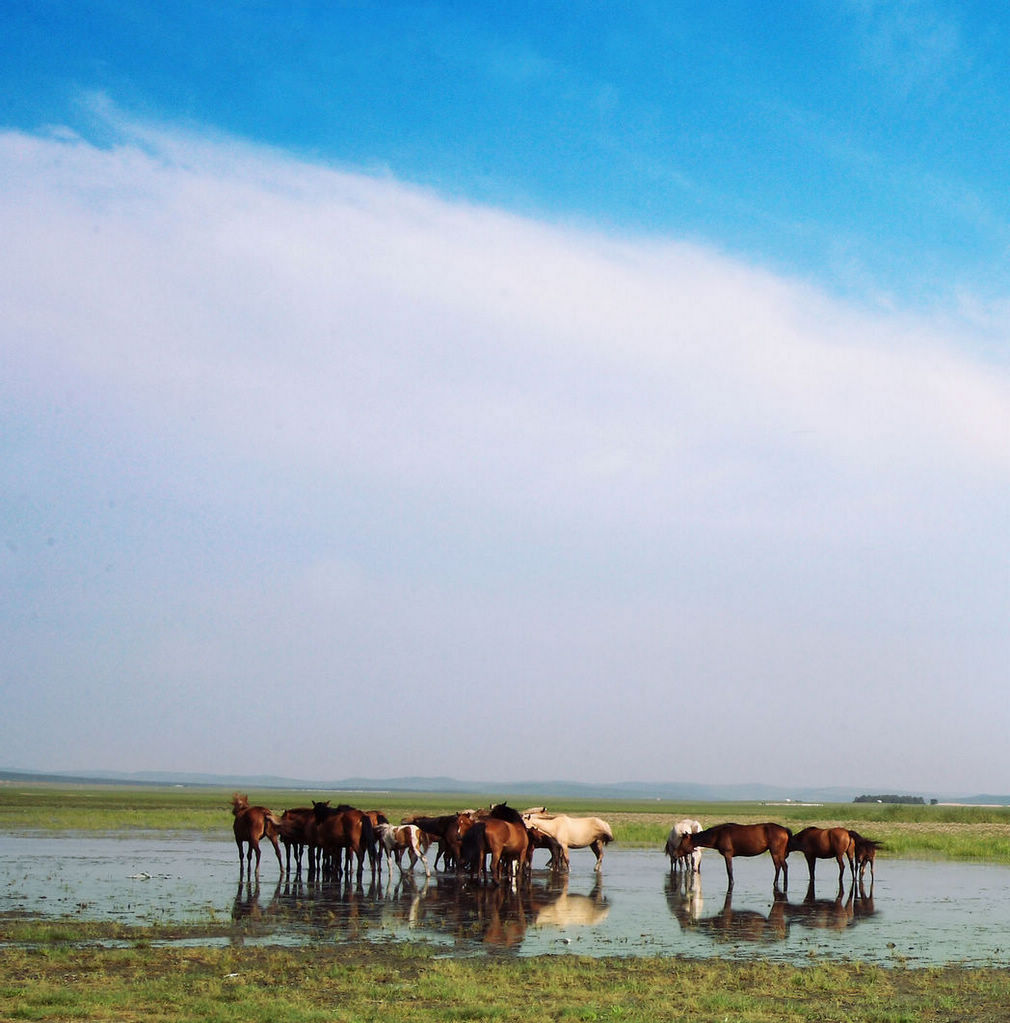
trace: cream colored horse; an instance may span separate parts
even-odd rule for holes
[[[564,869],[570,869],[569,849],[590,847],[597,857],[595,871],[601,870],[603,854],[605,845],[614,839],[610,825],[605,821],[596,817],[571,817],[561,814],[525,813],[522,818],[527,824],[535,827],[553,837],[561,847]]]

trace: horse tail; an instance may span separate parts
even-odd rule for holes
[[[478,821],[471,826],[462,837],[460,856],[462,866],[470,873],[474,873],[480,867],[483,854],[486,826],[483,821]]]
[[[373,866],[376,860],[377,849],[376,845],[377,841],[376,833],[371,820],[367,814],[361,814],[361,843],[362,851],[367,850],[370,862]]]

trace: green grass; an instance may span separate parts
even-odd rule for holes
[[[186,1020],[300,1023],[331,1021],[418,1023],[451,1020],[508,1021],[589,1021],[732,1020],[738,1023],[865,1021],[884,1023],[1005,1020],[1010,997],[1010,974],[1006,970],[945,968],[915,971],[850,964],[813,963],[807,966],[672,959],[601,959],[545,957],[515,960],[442,960],[422,946],[350,944],[309,948],[250,947],[204,948],[0,948],[0,1020]]]
[[[823,805],[739,803],[710,803],[633,800],[547,800],[550,810],[577,815],[598,815],[611,821],[616,841],[627,846],[662,848],[672,823],[683,817],[697,818],[706,826],[731,819],[744,823],[775,820],[797,831],[806,825],[851,827],[886,844],[881,857],[934,858],[1010,863],[1010,808],[962,807],[856,803]],[[153,786],[62,786],[40,783],[11,782],[0,784],[0,829],[109,832],[156,830],[200,831],[231,839],[230,791],[218,788]],[[323,799],[383,810],[394,821],[409,813],[440,814],[480,804],[473,794],[435,793],[371,793],[269,789],[248,792],[251,801],[279,810]],[[521,809],[544,801],[521,793],[503,792],[500,798]]]

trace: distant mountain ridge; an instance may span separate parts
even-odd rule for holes
[[[971,795],[942,795],[884,787],[790,787],[751,783],[717,785],[687,782],[639,782],[589,783],[566,780],[523,780],[502,782],[468,781],[442,776],[410,776],[379,779],[358,776],[334,780],[288,778],[274,775],[235,775],[189,772],[153,771],[129,772],[96,771],[84,772],[42,772],[10,768],[0,770],[0,781],[38,781],[75,784],[166,785],[259,789],[268,788],[347,792],[428,792],[501,797],[520,796],[585,799],[600,798],[645,801],[724,802],[775,802],[846,803],[867,792],[889,791],[947,802],[980,805],[1010,805],[1010,795],[979,794]]]

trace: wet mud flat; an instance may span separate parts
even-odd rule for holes
[[[596,957],[676,955],[696,958],[759,959],[799,964],[817,960],[860,961],[884,965],[1010,965],[1010,868],[995,865],[881,860],[874,885],[838,887],[834,864],[821,862],[816,888],[808,890],[806,863],[793,856],[788,893],[773,893],[771,863],[767,856],[735,862],[736,885],[730,897],[721,858],[706,852],[700,888],[687,889],[669,876],[666,859],[659,850],[608,848],[601,877],[593,872],[594,857],[587,851],[573,851],[571,875],[559,878],[538,865],[531,886],[518,892],[478,884],[451,874],[391,876],[370,884],[367,870],[362,884],[309,883],[305,877],[280,878],[272,850],[265,850],[259,881],[239,880],[237,854],[231,839],[192,834],[132,833],[124,836],[0,834],[0,918],[106,920],[130,926],[174,926],[213,922],[224,926],[224,937],[203,940],[223,943],[306,944],[367,940],[425,942],[446,956],[577,954]]]

